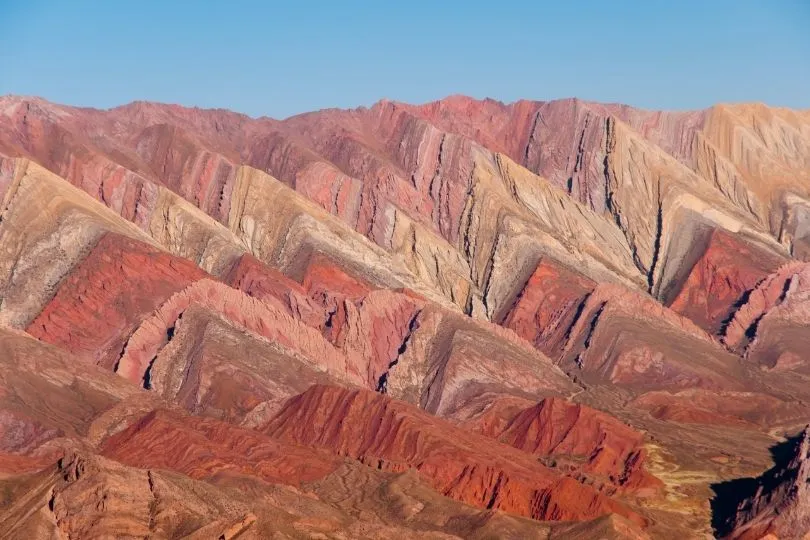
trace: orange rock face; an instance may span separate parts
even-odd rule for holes
[[[294,443],[327,449],[338,455],[351,457],[383,470],[398,471],[413,467],[438,491],[454,499],[482,507],[499,509],[539,519],[585,519],[614,511],[644,525],[643,518],[569,477],[559,476],[527,455],[512,449],[487,444],[485,439],[442,422],[414,408],[367,391],[354,391],[333,387],[317,386],[293,399],[262,430],[273,437]]]
[[[501,405],[497,401],[479,417],[467,422],[465,426],[523,451],[569,463],[560,463],[561,468],[569,467],[573,473],[581,473],[625,489],[653,493],[662,486],[661,482],[644,470],[645,452],[642,446],[643,435],[610,416],[585,406],[571,403],[557,398],[548,398],[534,406],[522,409],[508,402]]]
[[[348,297],[360,297],[368,293],[373,287],[348,273],[331,261],[322,256],[315,255],[309,259],[302,281],[303,287],[315,297],[330,292],[338,293]]]
[[[101,445],[100,452],[104,455],[126,464],[138,467],[153,467],[181,472],[193,478],[206,478],[218,475],[255,476],[269,482],[277,482],[295,485],[324,477],[337,468],[338,460],[325,454],[304,448],[279,443],[251,430],[240,429],[226,423],[208,419],[178,416],[164,411],[154,411],[108,439]]]

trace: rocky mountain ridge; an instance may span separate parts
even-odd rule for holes
[[[0,463],[5,537],[123,534],[156,536],[384,538],[393,536],[458,537],[702,537],[719,534],[716,506],[726,481],[759,475],[772,464],[769,448],[806,424],[810,306],[806,269],[810,256],[810,113],[755,105],[720,105],[704,111],[664,113],[574,100],[505,103],[455,96],[422,106],[382,101],[368,108],[318,111],[282,120],[143,102],[103,111],[10,96],[0,98],[0,313],[4,390],[0,395]],[[731,536],[787,529],[771,516],[790,506],[790,473],[774,475],[772,495],[760,495],[719,526]],[[93,499],[96,513],[81,511]]]

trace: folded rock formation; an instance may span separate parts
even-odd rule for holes
[[[383,100],[368,108],[323,110],[280,120],[142,101],[107,110],[62,106],[36,98],[5,96],[0,105],[0,537],[301,538],[586,538],[797,537],[810,532],[803,496],[807,434],[780,444],[806,424],[810,389],[810,113],[751,104],[720,105],[698,112],[658,112],[578,100],[501,102],[456,96],[419,106]]]

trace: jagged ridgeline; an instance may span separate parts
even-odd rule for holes
[[[702,111],[670,113],[570,100],[505,104],[456,96],[422,106],[383,101],[369,108],[319,111],[281,120],[142,102],[108,110],[74,108],[26,98],[0,97],[0,381],[0,536],[9,538],[119,536],[252,538],[283,537],[638,538],[785,535],[809,526],[792,499],[807,451],[792,461],[770,455],[777,437],[794,436],[807,422],[810,374],[810,113],[755,105],[718,106]],[[740,499],[726,488],[766,486]]]

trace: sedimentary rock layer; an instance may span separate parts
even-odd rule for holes
[[[0,380],[0,527],[8,536],[301,537],[622,537],[755,534],[806,527],[794,509],[792,471],[802,468],[779,460],[766,487],[724,522],[721,503],[732,499],[718,485],[768,470],[775,440],[805,424],[810,385],[807,257],[810,253],[810,116],[805,112],[751,105],[721,105],[699,112],[659,112],[577,100],[500,102],[455,96],[420,106],[384,100],[367,108],[319,111],[281,120],[142,102],[107,110],[60,106],[36,98],[0,97]]]

